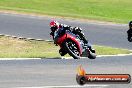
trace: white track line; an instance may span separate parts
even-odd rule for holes
[[[31,60],[38,59],[42,59],[40,58],[0,58],[0,60]]]
[[[68,85],[66,86],[48,86],[36,87],[16,87],[19,88],[81,88],[85,87],[89,88],[93,87],[102,88],[109,86],[107,85],[86,85],[82,86],[78,85]]]
[[[38,59],[38,60],[43,58],[0,58],[0,60],[33,60]],[[132,53],[128,54],[123,54],[111,55],[97,55],[97,57],[111,57],[124,56],[132,56]],[[62,59],[74,59],[71,57],[59,57]],[[81,57],[83,59],[88,57]]]
[[[128,54],[123,54],[111,55],[97,55],[97,57],[112,57],[125,56],[132,56],[132,53]],[[61,57],[61,59],[74,59],[71,57]],[[83,59],[88,57],[81,57]]]
[[[99,55],[96,57],[110,57],[123,56],[131,56],[132,54],[132,53],[128,54],[123,54],[111,55]]]

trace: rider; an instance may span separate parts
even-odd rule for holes
[[[132,21],[130,21],[129,24],[129,30],[127,31],[128,37],[128,41],[132,41],[131,39],[132,35]]]
[[[84,33],[83,33],[81,28],[77,27],[73,27],[63,24],[58,23],[60,22],[55,21],[51,21],[50,24],[51,29],[50,27],[51,31],[50,35],[54,36],[54,32],[58,30],[68,30],[72,32],[73,34],[78,35],[79,35],[82,40],[84,41],[84,45],[88,45],[88,47],[91,51],[92,49],[92,48],[90,44],[88,42],[84,35]],[[60,54],[62,54],[63,57],[62,51],[61,53],[61,49],[59,50]],[[53,38],[54,40],[54,37]]]

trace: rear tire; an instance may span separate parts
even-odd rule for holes
[[[89,53],[88,58],[91,59],[95,59],[96,58],[96,54],[91,52],[90,50]]]

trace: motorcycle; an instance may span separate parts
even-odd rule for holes
[[[79,35],[72,34],[74,33],[70,32],[72,31],[66,30],[65,31],[60,29],[59,30],[54,32],[54,34],[53,39],[55,44],[60,46],[60,48],[59,52],[61,56],[63,56],[67,54],[67,53],[75,59],[80,59],[82,57],[87,57],[91,59],[95,59],[96,57],[95,50],[90,50],[87,44],[86,46],[83,41],[83,39],[82,41]]]

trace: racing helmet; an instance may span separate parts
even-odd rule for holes
[[[132,30],[132,21],[130,21],[129,24],[129,28],[131,28]]]
[[[55,21],[51,21],[50,23],[51,31],[53,32],[57,30],[58,28],[59,30],[59,22]]]

